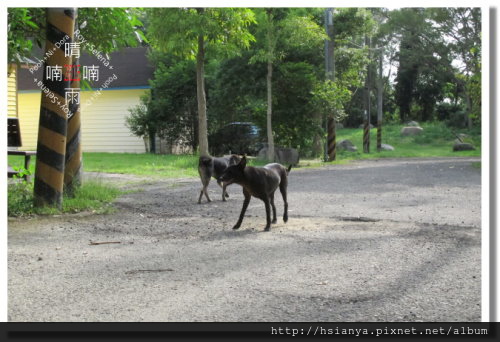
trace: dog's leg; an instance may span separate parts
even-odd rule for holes
[[[276,209],[274,201],[274,193],[272,193],[270,197],[270,203],[272,208],[273,216],[272,222],[273,224],[277,223],[276,213]]]
[[[222,190],[222,200],[225,201],[226,201],[225,197],[229,197],[229,196],[226,190],[227,186],[228,185],[224,182],[220,182],[222,181],[217,180],[218,185],[222,188],[223,192]]]
[[[211,199],[209,197],[207,187],[208,189],[208,183],[206,187],[205,185],[204,188],[202,190],[205,195],[205,198],[206,196],[208,202],[211,202]]]
[[[286,223],[288,219],[288,212],[287,193],[287,182],[284,178],[280,184],[280,192],[281,192],[284,203],[284,208],[283,221]]]
[[[210,181],[210,179],[209,177],[207,181],[207,179],[202,179],[203,186],[200,192],[199,200],[198,201],[198,205],[199,203],[200,205],[203,194],[204,194],[209,203],[210,201],[211,203],[211,199],[209,197],[207,188]]]
[[[245,191],[243,192],[245,197],[243,204],[242,210],[241,211],[240,216],[236,224],[233,228],[233,229],[237,229],[240,228],[245,213],[249,204],[251,197],[252,196],[248,193],[246,193]]]
[[[201,204],[201,199],[203,195],[204,194],[208,202],[211,202],[211,199],[210,199],[208,194],[207,187],[208,186],[204,185],[200,192],[200,195],[198,200],[198,204]]]
[[[270,202],[269,198],[265,198],[264,201],[266,213],[266,226],[264,230],[265,231],[270,231],[271,227],[270,206]]]
[[[212,172],[209,166],[199,166],[198,170],[202,184],[203,187],[200,191],[200,195],[198,200],[198,204],[201,204],[201,200],[204,193],[208,201],[208,202],[212,202],[208,195],[208,191],[207,189],[210,182]]]

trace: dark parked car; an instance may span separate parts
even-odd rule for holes
[[[264,146],[265,140],[262,134],[261,129],[251,122],[233,122],[223,127],[213,134],[209,136],[209,141],[210,151],[212,155],[216,156],[233,153],[234,154],[238,154],[257,155],[258,151]]]

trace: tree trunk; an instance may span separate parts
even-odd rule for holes
[[[198,121],[199,123],[198,128],[199,152],[200,156],[209,156],[208,145],[207,121],[206,106],[206,102],[204,80],[204,37],[200,34],[198,38],[197,69],[196,67],[197,75],[197,90],[198,112]]]
[[[470,115],[472,111],[472,101],[471,97],[467,88],[467,81],[464,81],[458,80],[460,84],[464,90],[464,95],[466,106],[466,108],[464,116],[464,122],[463,120],[464,127],[468,127],[470,130],[472,127],[472,121],[470,117]]]
[[[470,115],[472,111],[472,102],[470,94],[469,96],[467,89],[465,94],[466,100],[466,104],[465,123],[469,130],[470,129],[472,128],[472,121]]]
[[[156,131],[155,133],[154,129],[150,129],[149,132],[148,137],[149,135],[149,142],[150,146],[149,153],[153,153],[154,155],[157,151],[156,150]]]
[[[274,142],[272,128],[272,77],[273,67],[272,62],[269,58],[268,61],[267,85],[267,138],[268,142],[267,157],[268,161],[273,162],[275,157],[274,154]]]
[[[320,112],[314,111],[313,116],[314,121],[318,128],[318,132],[314,133],[312,149],[313,151],[313,156],[316,157],[321,156],[323,149],[322,135],[319,132],[321,130],[322,122],[322,117]]]

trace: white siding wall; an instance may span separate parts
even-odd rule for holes
[[[17,82],[16,77],[17,73],[17,69],[16,65],[11,65],[10,64],[8,72],[11,74],[8,74],[8,101],[7,106],[8,104],[7,112],[8,116],[15,117],[17,116]]]
[[[140,98],[148,89],[127,89],[125,90],[104,90],[90,105],[85,106],[86,101],[91,99],[93,92],[85,91],[81,93],[82,147],[84,152],[124,152],[141,153],[145,152],[145,146],[143,140],[131,134],[125,123],[125,118],[130,115],[128,109],[140,103]],[[23,142],[22,149],[29,150],[36,149],[41,96],[40,92],[22,92],[18,93],[19,101],[19,117]]]

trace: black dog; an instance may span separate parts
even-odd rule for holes
[[[201,190],[198,202],[200,205],[201,199],[204,193],[209,203],[211,200],[208,195],[207,188],[210,181],[211,177],[214,177],[219,185],[223,188],[222,197],[223,201],[225,201],[225,197],[229,197],[226,191],[227,184],[223,183],[218,179],[223,173],[228,166],[237,164],[240,160],[240,157],[236,155],[232,155],[227,157],[212,157],[200,156],[199,161],[198,170],[203,186]]]
[[[263,167],[258,167],[246,166],[246,157],[244,156],[237,165],[229,166],[219,180],[228,184],[237,183],[243,187],[244,201],[240,216],[236,224],[233,229],[240,228],[243,218],[252,196],[261,199],[265,204],[267,224],[264,231],[269,231],[271,227],[270,206],[272,207],[273,213],[273,218],[272,223],[276,223],[276,208],[274,202],[274,196],[275,190],[279,187],[284,203],[284,210],[283,219],[286,224],[288,219],[287,186],[287,176],[291,169],[291,164],[287,170],[282,164],[274,163],[268,164]]]

